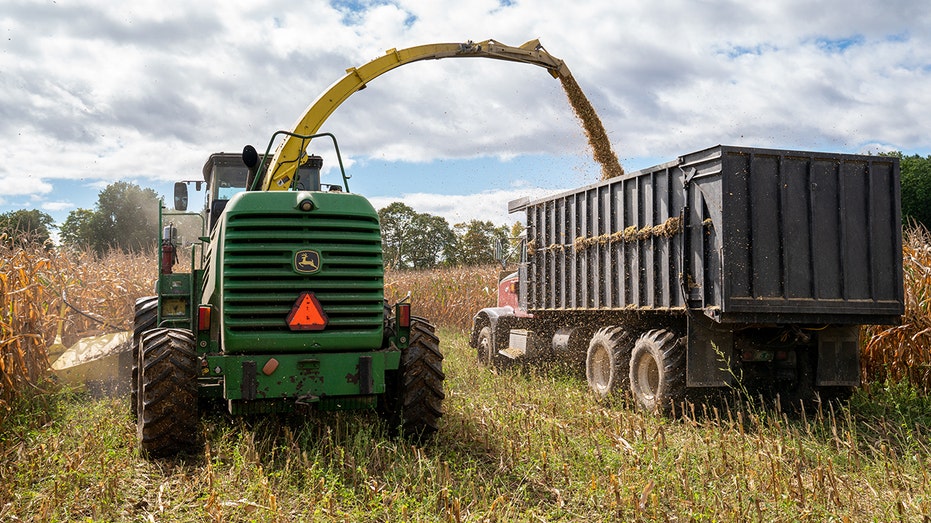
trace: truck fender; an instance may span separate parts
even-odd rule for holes
[[[473,326],[471,332],[469,344],[472,348],[478,348],[478,337],[480,332],[483,327],[487,326],[491,327],[492,341],[495,342],[495,335],[498,322],[503,318],[508,318],[515,317],[514,309],[508,305],[504,307],[495,307],[485,308],[476,313],[473,319]]]

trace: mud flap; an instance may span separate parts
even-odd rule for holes
[[[734,376],[731,370],[734,341],[733,331],[727,330],[715,330],[704,328],[696,322],[689,320],[686,355],[686,387],[719,387],[730,386],[733,382]]]
[[[860,385],[859,348],[859,326],[845,326],[828,328],[818,333],[818,361],[816,375],[816,386],[845,386],[856,387]]]

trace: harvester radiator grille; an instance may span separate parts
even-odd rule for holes
[[[329,320],[326,330],[318,334],[324,337],[380,331],[383,324],[383,289],[384,277],[379,224],[373,217],[315,213],[230,215],[226,226],[223,259],[224,314],[227,331],[231,334],[263,336],[272,333],[291,333],[286,323],[286,318],[301,291],[311,291],[316,295]],[[319,269],[311,274],[298,273],[294,267],[295,252],[311,249],[319,254]]]

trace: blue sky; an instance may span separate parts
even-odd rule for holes
[[[248,142],[262,149],[275,129],[288,129],[314,99],[350,67],[363,64],[388,50],[429,43],[492,39],[514,46],[538,37],[550,53],[564,60],[600,115],[623,166],[630,172],[717,144],[854,152],[900,151],[928,155],[931,148],[931,3],[900,0],[851,3],[845,0],[748,2],[713,0],[697,2],[626,2],[591,0],[566,9],[565,2],[476,0],[471,2],[401,1],[218,2],[69,0],[6,0],[0,16],[0,131],[7,159],[0,163],[0,212],[24,208],[44,210],[61,223],[75,207],[92,208],[101,188],[121,179],[168,194],[173,180],[196,177],[210,152],[238,151]],[[400,199],[420,211],[442,215],[452,224],[477,218],[507,224],[520,217],[506,215],[506,201],[525,195],[540,195],[594,182],[599,177],[582,132],[558,83],[537,66],[468,59],[421,62],[388,72],[343,104],[321,129],[337,135],[355,191],[370,197],[377,208]]]

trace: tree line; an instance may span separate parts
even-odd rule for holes
[[[115,182],[102,190],[93,209],[78,208],[72,211],[60,226],[56,226],[52,217],[40,210],[19,210],[0,214],[0,237],[4,242],[40,243],[52,247],[51,231],[58,228],[61,245],[81,249],[90,249],[101,255],[111,249],[136,252],[154,248],[159,238],[157,209],[161,202],[156,190],[125,182]],[[493,263],[496,243],[509,237],[513,228],[495,225],[489,221],[474,220],[450,226],[444,218],[415,211],[404,203],[395,202],[378,211],[382,232],[385,265],[397,269],[423,269],[446,265],[473,265]]]
[[[51,231],[58,228],[61,245],[91,249],[101,254],[113,248],[131,252],[154,248],[158,240],[157,213],[159,198],[155,190],[127,182],[114,182],[101,191],[94,209],[74,209],[60,226],[56,226],[52,217],[39,210],[17,210],[0,214],[0,241],[5,243],[26,242],[42,243],[51,247]],[[442,217],[418,212],[401,202],[395,202],[377,211],[381,222],[385,265],[399,269],[424,269],[447,265],[476,265],[494,262],[495,244],[520,233],[522,227],[519,221],[511,227],[496,225],[489,221],[474,220],[451,225]],[[931,229],[931,156],[905,155],[900,152],[882,154],[899,158],[901,174],[901,203],[903,222],[919,224]]]
[[[394,202],[378,211],[382,233],[383,256],[385,265],[397,269],[428,269],[440,266],[465,266],[486,264],[495,262],[495,250],[497,244],[519,234],[524,225],[517,221],[512,227],[496,226],[490,221],[474,220],[450,226],[445,218],[416,211],[402,202]]]

